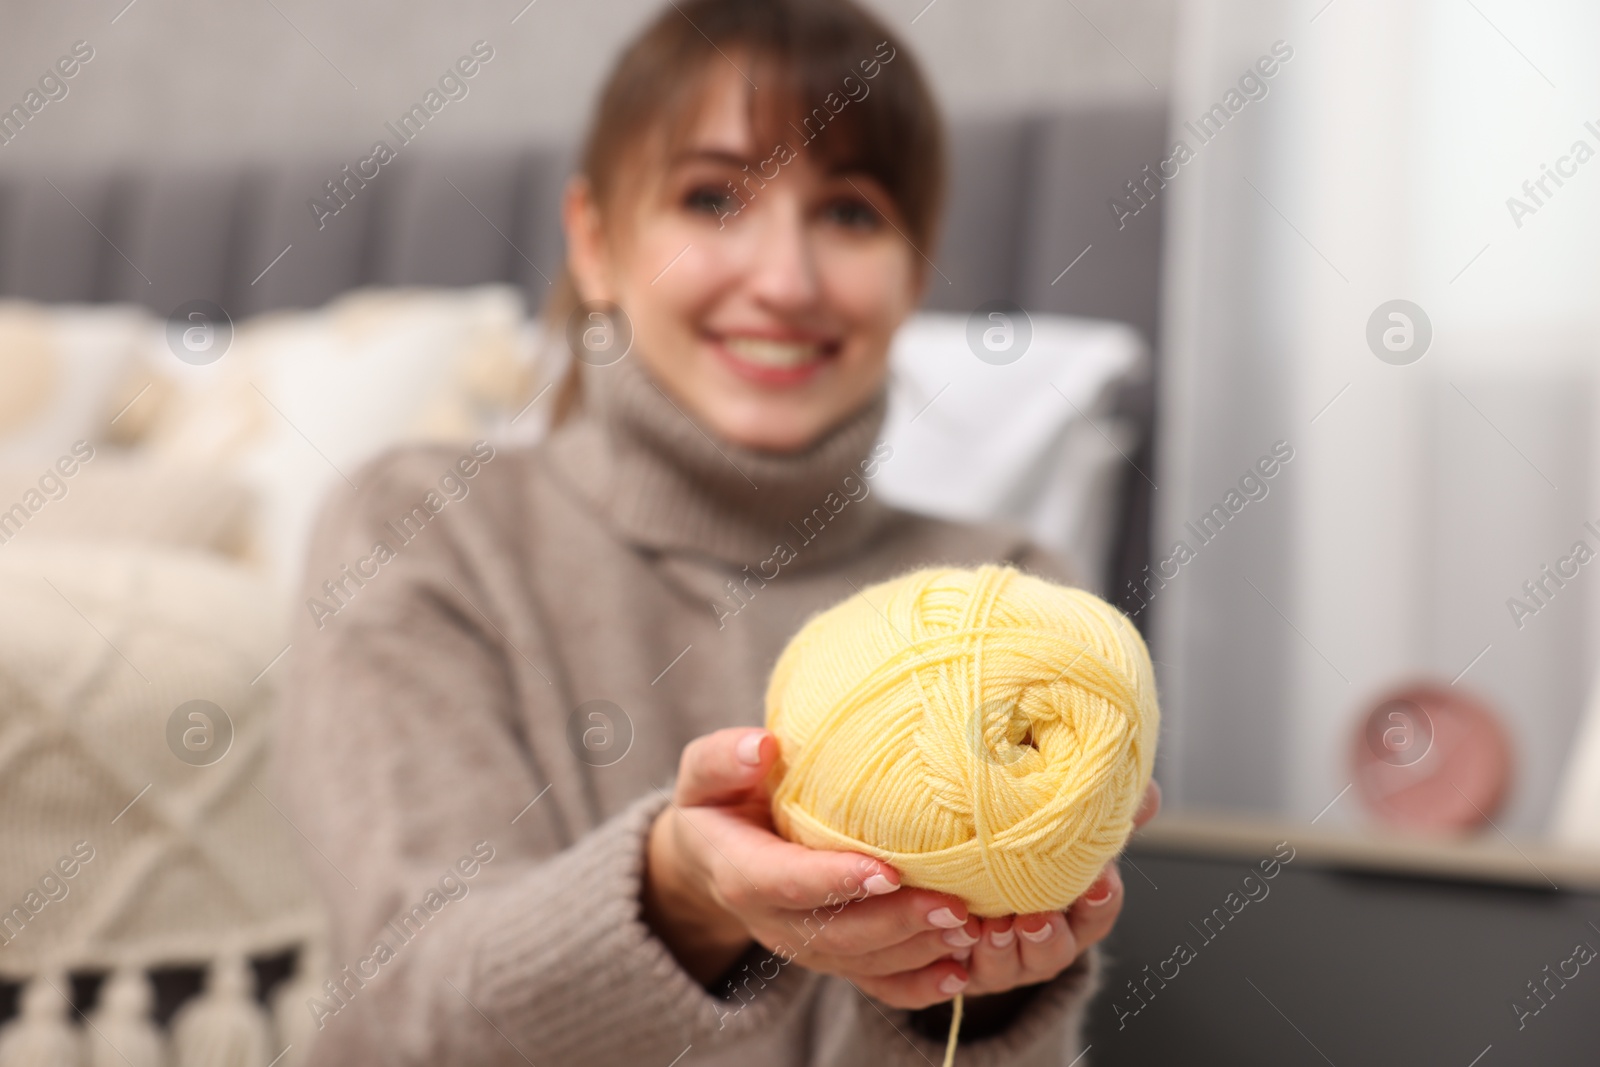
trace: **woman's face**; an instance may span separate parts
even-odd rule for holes
[[[723,439],[766,451],[802,450],[860,407],[881,386],[892,334],[919,300],[923,276],[919,255],[901,234],[906,226],[882,185],[860,173],[826,173],[798,149],[798,134],[785,147],[756,145],[746,113],[746,82],[731,68],[711,79],[702,112],[679,155],[667,161],[660,182],[623,183],[625,201],[603,225],[585,182],[574,180],[564,205],[570,262],[582,299],[613,301],[625,311],[634,331],[633,358],[640,358],[676,402]]]

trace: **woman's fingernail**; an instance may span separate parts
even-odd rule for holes
[[[891,881],[885,876],[881,874],[876,874],[866,878],[863,884],[869,895],[883,895],[897,890],[900,886],[896,883]]]
[[[1018,926],[1019,935],[1033,943],[1041,943],[1049,938],[1053,932],[1053,925],[1047,921],[1042,929],[1034,931]]]
[[[1001,931],[993,931],[990,935],[991,944],[996,948],[1005,948],[1012,944],[1015,939],[1016,933],[1014,926]]]
[[[756,766],[761,762],[760,746],[765,734],[756,731],[741,738],[736,747],[736,752],[739,760],[747,765]]]
[[[969,947],[978,943],[979,939],[967,933],[964,927],[948,930],[943,936],[944,942],[953,947],[960,948]]]
[[[934,926],[946,929],[954,929],[965,925],[965,920],[957,918],[949,907],[942,907],[933,911],[929,914],[928,919]]]
[[[1114,876],[1108,871],[1103,872],[1083,898],[1088,905],[1095,906],[1102,905],[1109,901],[1114,894]]]
[[[954,995],[959,993],[968,985],[967,980],[955,975],[949,975],[940,982],[938,990],[947,995]]]

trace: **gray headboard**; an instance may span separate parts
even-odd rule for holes
[[[282,307],[316,306],[351,288],[366,285],[463,285],[504,280],[523,287],[531,309],[541,306],[562,260],[558,202],[571,157],[570,146],[518,147],[446,154],[419,147],[405,151],[353,194],[339,213],[317,222],[307,203],[358,156],[212,170],[15,171],[0,177],[0,294],[46,301],[135,301],[164,316],[186,301],[204,298],[218,303],[235,318]],[[1067,111],[957,122],[951,128],[952,185],[944,238],[926,302],[931,309],[966,312],[992,299],[1008,299],[1031,311],[1078,314],[1131,322],[1156,346],[1160,271],[1160,198],[1119,227],[1109,204],[1148,163],[1161,159],[1166,119],[1160,104],[1101,103]],[[1132,556],[1117,563],[1113,574],[1135,574],[1146,558],[1148,502],[1144,480],[1130,471],[1119,544]],[[1133,460],[1150,471],[1148,444]],[[1149,392],[1128,402],[1148,406]]]

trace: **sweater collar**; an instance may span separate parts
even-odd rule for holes
[[[861,546],[887,514],[862,472],[876,469],[869,457],[886,414],[886,390],[881,387],[869,402],[801,453],[776,453],[754,450],[716,437],[659,386],[636,357],[607,366],[575,363],[581,386],[580,408],[548,439],[547,454],[570,491],[587,501],[629,542],[645,548],[705,556],[736,565],[753,565],[772,556],[777,545],[788,544],[797,569]]]

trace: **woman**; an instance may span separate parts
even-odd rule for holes
[[[553,434],[531,451],[408,447],[377,460],[327,509],[314,542],[307,588],[340,590],[341,610],[302,628],[280,747],[294,812],[335,919],[331,982],[311,1010],[320,1028],[316,1064],[399,1064],[921,1064],[940,1055],[953,994],[966,994],[962,1064],[1067,1063],[1079,1054],[1081,1013],[1099,978],[1097,950],[1122,904],[1115,864],[1066,912],[978,921],[957,898],[901,886],[894,869],[861,855],[808,850],[772,835],[761,783],[778,752],[760,722],[765,678],[784,642],[809,614],[914,565],[1005,560],[1064,581],[1061,563],[1008,531],[918,518],[881,504],[869,479],[893,455],[873,445],[883,416],[888,342],[923,290],[942,191],[942,135],[936,109],[911,57],[878,22],[846,0],[704,0],[669,7],[618,61],[563,207],[570,275],[553,307],[580,355]],[[346,564],[376,554],[386,562],[357,583]]]

